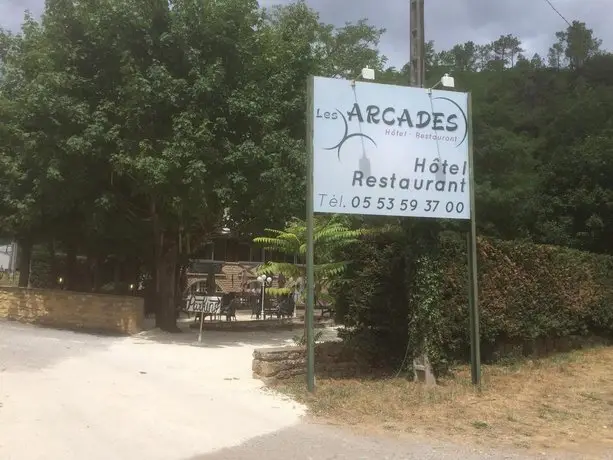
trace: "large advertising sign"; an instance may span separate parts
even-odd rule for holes
[[[315,77],[313,88],[313,203],[315,212],[330,213],[462,219],[470,219],[468,93],[443,91]]]

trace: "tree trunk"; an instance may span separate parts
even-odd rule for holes
[[[179,306],[183,300],[183,292],[186,286],[185,279],[186,281],[184,266],[182,263],[177,263],[176,267],[175,276],[175,306]],[[175,308],[175,316],[178,320],[179,316],[179,308]]]
[[[128,285],[128,289],[130,294],[136,292],[138,286],[139,272],[139,266],[138,259],[133,256],[129,256],[125,262],[125,271],[124,275],[125,281]],[[132,288],[129,287],[132,286]]]
[[[102,285],[101,262],[101,258],[97,255],[93,255],[91,259],[91,288],[93,292],[100,292]]]
[[[113,277],[114,289],[115,293],[120,291],[119,287],[122,281],[122,263],[120,259],[119,258],[115,258],[114,262],[113,271]]]
[[[50,262],[50,278],[49,282],[51,287],[53,288],[57,287],[58,272],[58,268],[57,259],[55,252],[55,243],[54,239],[50,239],[47,244],[47,249]]]
[[[86,269],[86,276],[84,281],[83,290],[86,291],[93,292],[94,280],[94,273],[95,257],[91,253],[87,253],[85,271]]]
[[[66,290],[76,290],[78,282],[77,277],[77,250],[76,245],[72,242],[68,242],[66,248]]]
[[[145,283],[144,296],[145,313],[148,318],[151,315],[155,315],[158,309],[157,290],[157,275],[155,263],[152,265],[148,265],[147,270],[151,277],[150,279],[147,279]]]
[[[164,239],[164,246],[159,252],[160,256],[156,259],[156,283],[157,287],[156,294],[157,299],[156,326],[165,331],[170,332],[181,332],[176,323],[176,307],[175,303],[176,279],[176,273],[178,258],[178,249],[175,241],[168,239]]]
[[[151,197],[150,206],[150,213],[153,225],[154,253],[155,306],[156,308],[156,327],[168,332],[181,332],[176,323],[175,291],[176,287],[176,268],[178,261],[178,248],[176,234],[166,231],[161,224],[156,201],[154,197]]]
[[[19,281],[18,286],[25,288],[29,287],[30,281],[30,273],[32,253],[32,242],[28,239],[23,239],[18,241],[18,245],[19,251],[18,255],[19,261]]]

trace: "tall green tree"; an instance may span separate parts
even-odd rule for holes
[[[243,83],[230,97],[231,118],[240,122],[242,130],[237,127],[236,132],[243,132],[245,143],[231,155],[227,174],[229,179],[226,204],[231,221],[229,226],[245,234],[255,234],[270,226],[282,227],[290,217],[304,214],[304,186],[305,150],[304,137],[306,122],[306,77],[310,75],[355,78],[363,67],[367,66],[382,71],[385,60],[377,48],[383,30],[369,25],[364,20],[337,28],[321,22],[318,14],[301,1],[285,6],[278,6],[264,12],[258,31],[258,43],[251,66],[241,76]],[[261,191],[275,190],[274,197]]]
[[[174,309],[178,264],[225,224],[240,234],[252,234],[272,224],[281,226],[292,216],[304,213],[304,165],[305,85],[307,75],[349,76],[366,65],[382,70],[385,60],[376,47],[383,31],[361,21],[338,28],[321,23],[317,14],[302,2],[265,11],[253,0],[222,2],[194,0],[163,1],[109,0],[76,3],[68,0],[48,0],[41,24],[28,17],[21,36],[0,35],[2,66],[0,112],[5,132],[0,149],[3,169],[2,232],[37,242],[59,243],[73,263],[80,252],[97,259],[110,255],[143,263],[152,276],[157,304],[157,324],[165,330],[176,330]]]
[[[494,57],[494,62],[501,66],[502,69],[509,67],[514,67],[518,56],[523,51],[520,39],[510,34],[508,35],[502,35],[491,44]]]
[[[578,21],[574,21],[565,31],[556,33],[560,47],[564,50],[564,54],[569,64],[573,68],[578,68],[583,66],[588,59],[599,53],[602,44],[602,40],[594,37],[593,30],[586,27],[585,23]]]

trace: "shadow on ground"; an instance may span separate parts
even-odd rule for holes
[[[10,321],[0,321],[0,372],[12,372],[37,371],[51,366],[66,359],[105,350],[117,342],[125,339],[116,337],[53,329]]]
[[[295,345],[294,339],[303,335],[302,330],[273,330],[235,331],[221,331],[203,330],[202,335],[202,341],[198,342],[199,331],[190,327],[191,320],[180,320],[178,325],[182,332],[178,333],[168,333],[156,328],[147,330],[136,335],[132,339],[136,343],[140,344],[155,343],[212,348],[220,348],[240,346],[267,347],[278,347]],[[338,340],[336,328],[331,327],[321,329],[322,333],[320,340],[324,341]]]
[[[306,423],[301,423],[293,427],[252,439],[238,446],[195,457],[188,460],[250,460],[259,458],[269,460],[286,460],[291,458],[298,460],[382,460],[455,460],[459,458],[467,460],[537,459],[543,456],[517,452],[501,452],[464,445],[458,445],[420,438],[407,437],[377,436],[365,433],[360,434],[335,426]],[[556,457],[572,460],[578,457]]]

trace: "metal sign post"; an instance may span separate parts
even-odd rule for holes
[[[200,325],[199,329],[198,342],[201,343],[202,341],[203,324],[204,320],[204,312],[201,313]]]
[[[306,135],[307,151],[307,168],[306,187],[307,191],[306,204],[306,279],[306,308],[305,315],[307,366],[307,390],[312,393],[315,388],[315,365],[314,314],[314,207],[314,146],[313,142],[314,128],[314,77],[310,76],[307,82],[307,131]]]
[[[475,202],[474,160],[473,139],[472,108],[472,98],[469,92],[467,104],[468,112],[468,128],[467,132],[468,140],[469,181],[470,193],[470,229],[468,235],[468,243],[467,247],[468,255],[469,283],[468,289],[469,297],[469,310],[470,330],[471,352],[471,372],[472,382],[475,386],[481,384],[480,330],[479,319],[478,282],[477,253]]]
[[[472,375],[474,384],[480,383],[479,319],[478,310],[476,236],[472,134],[472,109],[470,93],[380,84],[310,76],[307,82],[307,103],[306,246],[306,300],[307,386],[309,391],[315,390],[314,295],[314,212],[322,213],[453,219],[470,221],[468,257],[470,281],[469,288]]]

